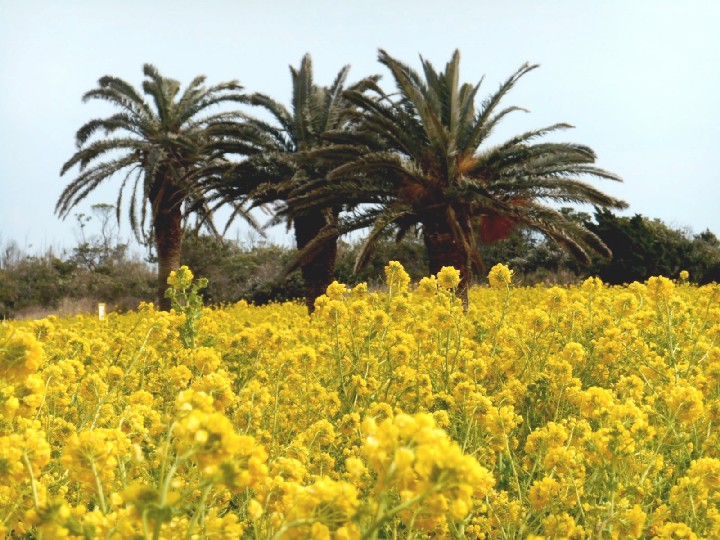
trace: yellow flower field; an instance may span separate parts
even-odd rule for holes
[[[0,323],[0,533],[7,538],[338,538],[720,538],[720,286],[699,287],[660,277],[622,287],[607,287],[595,278],[575,287],[513,287],[511,270],[498,265],[489,274],[490,287],[472,288],[468,313],[454,294],[459,275],[449,268],[412,286],[400,264],[388,264],[386,291],[332,284],[311,318],[299,303],[255,307],[242,303],[220,309],[201,308],[195,301],[189,271],[170,277],[179,310],[161,314],[148,305],[133,313]]]

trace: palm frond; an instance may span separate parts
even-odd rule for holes
[[[369,261],[373,253],[378,240],[388,228],[392,226],[413,212],[411,207],[398,205],[385,207],[374,219],[372,228],[361,245],[354,264],[353,271],[355,273],[359,272]]]

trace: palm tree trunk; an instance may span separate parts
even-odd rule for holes
[[[167,286],[167,280],[171,272],[180,268],[182,241],[182,220],[181,195],[179,191],[166,186],[164,190],[157,195],[158,200],[152,201],[155,209],[153,223],[156,244],[158,263],[158,306],[160,310],[168,312],[171,308],[171,301],[164,296]]]
[[[427,253],[429,265],[429,273],[435,275],[445,266],[451,266],[459,270],[461,280],[457,289],[457,296],[462,299],[465,310],[468,306],[468,288],[470,276],[470,268],[468,255],[461,240],[456,237],[450,224],[443,211],[437,211],[436,213],[425,215],[422,220],[423,230],[423,238]]]
[[[301,265],[301,272],[305,286],[305,300],[309,315],[314,312],[315,299],[325,293],[328,286],[333,280],[337,254],[337,239],[333,238],[327,241],[323,247],[306,262]],[[298,249],[304,248],[310,241],[314,239],[327,223],[323,210],[315,210],[294,219],[294,230]],[[336,218],[338,214],[333,211]]]

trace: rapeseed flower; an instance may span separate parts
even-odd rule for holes
[[[2,534],[55,537],[93,531],[96,536],[151,537],[157,525],[159,538],[256,536],[353,538],[383,536],[588,538],[601,529],[611,538],[720,538],[720,414],[720,288],[657,278],[620,287],[607,286],[595,277],[576,287],[512,287],[512,270],[497,266],[490,288],[471,287],[467,313],[452,297],[453,273],[447,270],[412,287],[400,264],[388,264],[388,288],[369,292],[366,286],[333,285],[309,318],[302,303],[284,303],[258,307],[242,302],[219,309],[203,309],[196,326],[195,347],[185,348],[178,337],[185,320],[181,313],[158,313],[150,306],[100,321],[90,316],[4,322],[0,328],[0,524]]]
[[[534,509],[539,510],[544,509],[550,505],[556,500],[560,493],[560,485],[556,479],[547,476],[533,483],[528,493],[528,496],[530,503]]]
[[[491,287],[496,288],[508,288],[512,281],[513,271],[505,265],[499,263],[492,267],[488,275],[488,281]]]
[[[385,272],[387,286],[395,293],[401,293],[407,291],[410,281],[410,277],[399,262],[395,261],[390,261],[384,270]]]
[[[191,284],[194,278],[193,272],[185,265],[183,265],[176,271],[171,271],[167,279],[167,283],[173,290],[180,291],[187,289]]]
[[[32,335],[25,331],[20,330],[4,336],[0,333],[0,378],[4,378],[8,380],[21,380],[35,372],[39,369],[43,361],[43,349],[41,345]]]
[[[460,282],[460,271],[453,267],[444,266],[437,274],[437,283],[439,287],[446,289],[453,289],[457,288]]]

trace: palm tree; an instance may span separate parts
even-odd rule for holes
[[[292,105],[290,109],[263,94],[249,95],[249,103],[262,108],[271,115],[272,123],[248,116],[242,126],[231,126],[228,138],[236,141],[221,145],[224,152],[239,154],[247,157],[243,161],[224,167],[224,180],[218,185],[210,184],[222,194],[222,199],[238,202],[252,201],[251,206],[273,205],[277,216],[268,225],[286,221],[288,228],[292,227],[300,257],[292,261],[285,273],[300,267],[305,284],[306,302],[309,312],[313,312],[315,299],[324,292],[333,279],[337,250],[338,235],[328,234],[319,239],[318,232],[334,229],[342,206],[340,202],[295,210],[286,204],[298,191],[327,184],[328,165],[316,160],[302,160],[296,159],[308,152],[328,145],[324,138],[328,132],[346,129],[350,104],[342,95],[350,66],[341,69],[329,87],[314,84],[311,56],[307,53],[302,59],[299,69],[290,67],[292,84]],[[377,78],[371,76],[347,88],[354,93],[362,94],[367,87],[374,84]]]
[[[205,174],[205,168],[219,159],[219,155],[209,148],[219,137],[214,130],[233,122],[240,116],[235,112],[206,113],[211,107],[229,102],[246,102],[240,83],[234,81],[206,87],[204,76],[196,77],[180,94],[180,82],[164,77],[152,65],[146,64],[143,71],[146,78],[141,88],[149,100],[149,104],[133,86],[118,77],[106,76],[99,79],[98,87],[84,94],[83,101],[98,99],[107,101],[120,110],[109,117],[91,120],[81,127],[76,134],[77,151],[62,167],[61,176],[78,164],[79,174],[63,191],[56,204],[56,212],[63,220],[72,209],[105,180],[118,175],[121,181],[117,204],[117,217],[119,221],[121,201],[126,188],[131,185],[130,222],[138,241],[154,237],[158,262],[158,295],[160,309],[170,309],[169,300],[164,298],[168,275],[180,265],[184,217],[192,212],[213,228],[206,195],[198,187]],[[152,227],[149,236],[146,227],[148,208]],[[92,137],[102,131],[105,137]]]
[[[500,102],[520,78],[538,66],[525,64],[476,108],[476,96],[481,85],[459,84],[459,54],[456,50],[443,72],[437,72],[429,62],[422,59],[423,77],[381,49],[378,60],[391,71],[398,93],[390,96],[374,85],[371,93],[348,90],[343,96],[355,106],[356,129],[326,135],[335,144],[307,156],[336,164],[328,176],[335,182],[297,193],[292,204],[296,211],[340,202],[358,209],[318,235],[341,234],[353,229],[372,227],[356,260],[356,270],[367,261],[376,240],[389,230],[401,237],[419,224],[429,260],[429,272],[434,274],[447,264],[461,271],[460,291],[467,302],[466,289],[472,268],[482,268],[477,245],[504,237],[515,227],[527,227],[538,230],[568,249],[575,257],[589,263],[588,249],[610,257],[609,250],[597,236],[551,207],[547,203],[589,203],[601,208],[624,208],[626,204],[599,191],[579,178],[588,176],[620,181],[618,176],[594,166],[596,156],[589,147],[570,143],[536,142],[541,136],[573,126],[558,124],[520,134],[497,146],[487,147],[487,139],[499,122],[520,107],[499,108]]]

